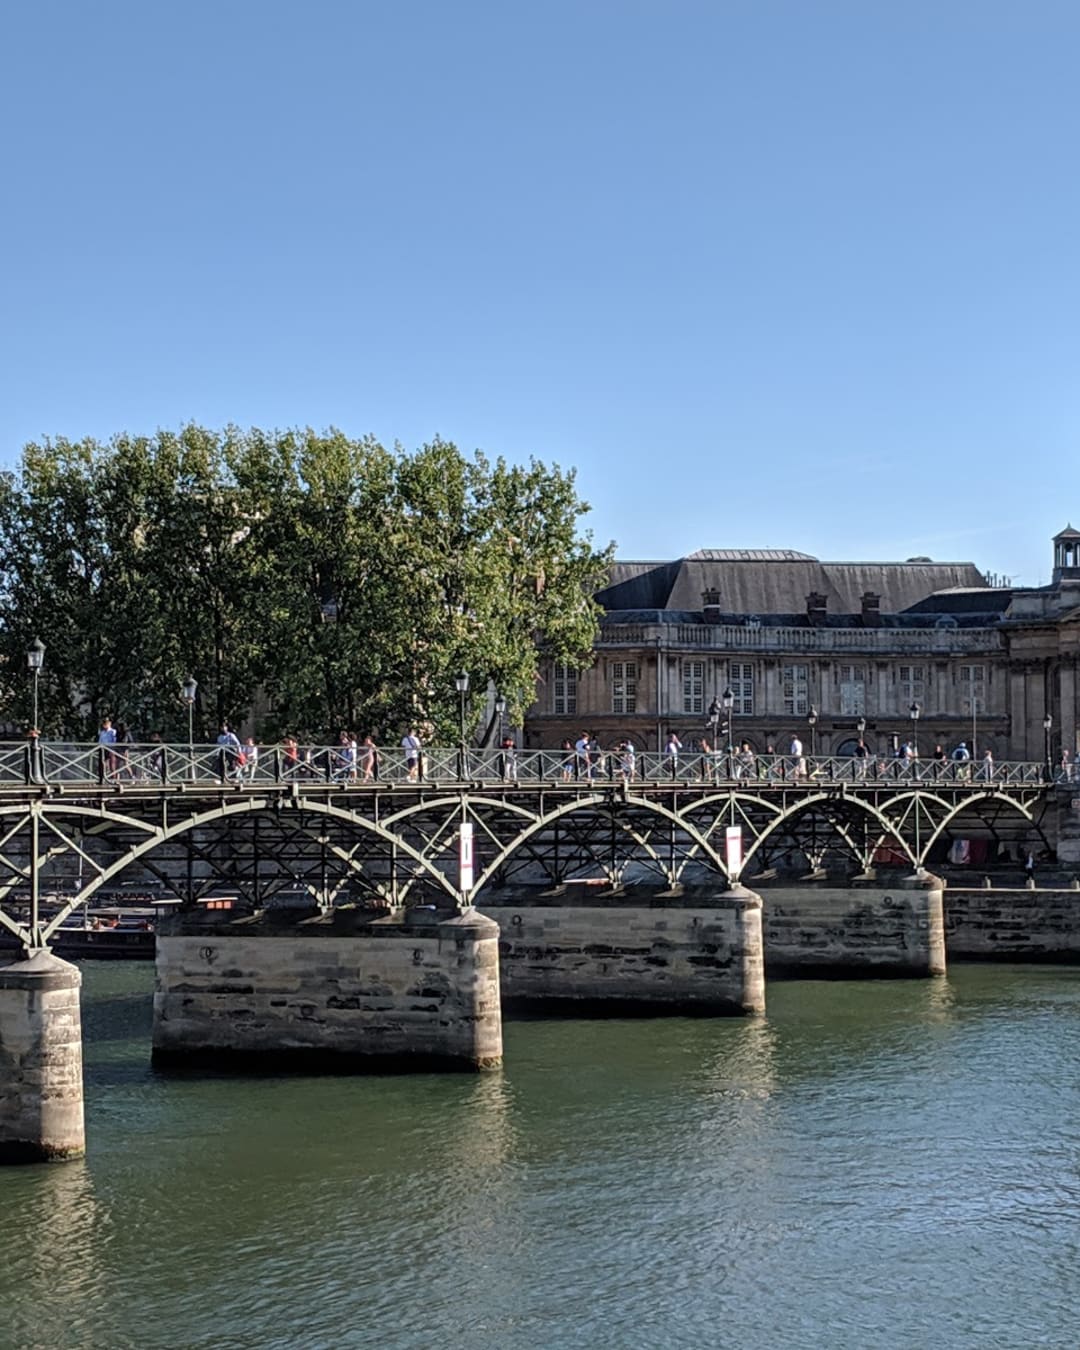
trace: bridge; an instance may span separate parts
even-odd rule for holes
[[[354,762],[337,747],[265,747],[240,755],[230,747],[160,744],[102,746],[44,742],[0,746],[0,922],[30,952],[42,950],[75,908],[125,887],[173,897],[187,908],[224,891],[257,910],[299,893],[325,910],[347,903],[396,911],[421,903],[462,911],[480,894],[513,884],[554,887],[644,885],[669,893],[690,885],[719,885],[795,867],[812,878],[840,868],[864,876],[881,860],[920,869],[941,856],[953,838],[985,838],[992,845],[1051,846],[1055,776],[1042,763],[967,763],[740,754],[636,755],[428,748],[412,767],[396,748]],[[738,829],[739,849],[728,852],[729,830]]]

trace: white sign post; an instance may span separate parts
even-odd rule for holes
[[[459,890],[464,900],[468,902],[474,883],[473,826],[471,821],[463,821],[460,826],[459,841]]]
[[[728,871],[729,883],[738,882],[743,863],[742,826],[728,826],[725,831],[726,853],[726,862]]]

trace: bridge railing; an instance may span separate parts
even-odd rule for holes
[[[52,784],[65,785],[94,784],[120,788],[157,785],[214,784],[243,787],[293,782],[353,786],[415,782],[577,784],[624,782],[751,785],[910,784],[1035,785],[1049,781],[1080,782],[1080,778],[1039,762],[937,761],[874,756],[760,755],[750,752],[681,752],[677,755],[604,749],[579,755],[575,750],[484,750],[425,746],[418,763],[410,764],[400,747],[353,752],[340,746],[314,746],[291,752],[283,746],[242,747],[153,743],[105,745],[58,742],[0,743],[0,785]]]

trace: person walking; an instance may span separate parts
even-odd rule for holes
[[[375,780],[378,761],[378,751],[371,735],[366,735],[359,747],[357,765],[363,782],[371,782]]]
[[[798,779],[805,776],[806,768],[803,745],[799,737],[796,733],[792,738],[789,752],[792,763],[792,777]]]
[[[952,752],[951,758],[956,768],[957,777],[962,780],[966,780],[970,775],[970,765],[971,755],[965,741],[961,741]]]
[[[106,717],[102,720],[97,739],[99,746],[106,747],[99,752],[103,759],[103,774],[108,779],[116,778],[117,762],[117,756],[112,747],[116,745],[117,735],[110,718]]]
[[[222,721],[216,743],[219,747],[219,777],[223,784],[230,781],[236,776],[239,758],[241,751],[239,739],[231,729],[228,723]]]
[[[589,735],[588,731],[583,731],[575,744],[576,764],[576,777],[587,779],[591,776],[589,770]]]
[[[408,781],[413,782],[419,781],[421,774],[421,764],[422,742],[415,728],[410,728],[401,741],[401,747],[404,753],[406,772]]]
[[[682,746],[680,739],[674,731],[669,731],[664,751],[665,755],[664,767],[673,779],[678,776],[678,759]]]

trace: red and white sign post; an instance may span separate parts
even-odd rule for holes
[[[460,826],[459,841],[459,890],[464,901],[469,902],[474,883],[473,824],[469,821],[463,821]]]
[[[730,883],[738,882],[743,864],[742,826],[727,826],[725,832],[726,854],[726,863]]]

